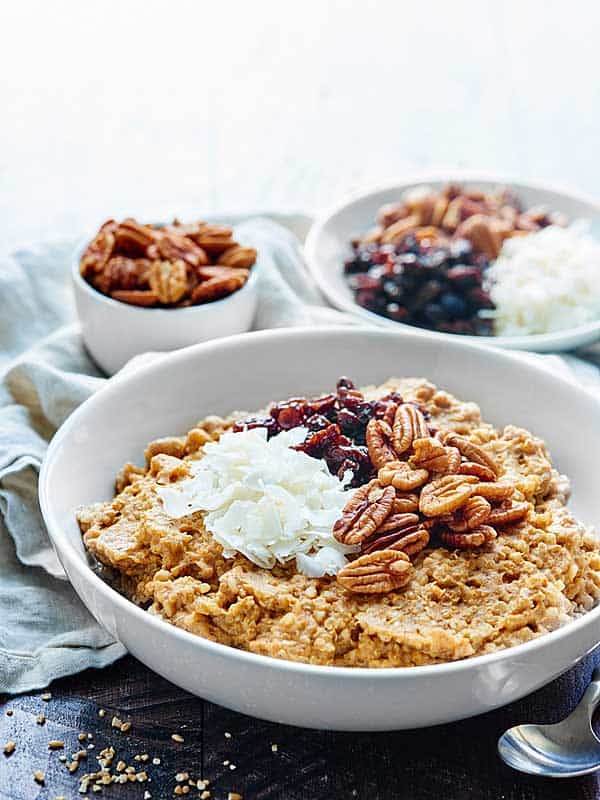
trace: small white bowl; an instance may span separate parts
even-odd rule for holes
[[[93,615],[141,661],[176,684],[211,701],[254,716],[309,727],[354,730],[385,730],[433,725],[488,711],[528,694],[569,668],[596,644],[600,637],[600,606],[556,630],[524,644],[462,661],[423,667],[374,669],[319,666],[280,660],[228,647],[186,632],[136,606],[105,583],[90,567],[75,518],[76,507],[113,497],[115,475],[125,461],[142,463],[145,444],[158,437],[186,432],[204,414],[225,414],[236,408],[259,409],[275,399],[329,391],[341,374],[348,374],[359,384],[378,383],[390,376],[423,376],[463,398],[478,402],[486,419],[500,427],[510,423],[528,428],[546,439],[558,469],[567,473],[573,481],[572,509],[585,523],[600,523],[600,493],[597,488],[597,454],[600,450],[600,402],[569,381],[514,354],[472,345],[457,337],[440,341],[405,332],[347,327],[324,329],[289,329],[246,334],[180,350],[112,380],[71,415],[51,442],[40,476],[40,503],[50,538],[74,588]]]
[[[398,201],[405,190],[424,185],[439,189],[449,183],[457,183],[467,188],[475,188],[489,191],[502,184],[514,188],[525,208],[546,204],[550,210],[563,212],[571,220],[584,218],[592,223],[592,234],[600,236],[600,204],[593,199],[561,188],[519,181],[505,175],[481,174],[468,171],[443,172],[423,173],[369,191],[357,193],[325,214],[313,224],[307,237],[305,251],[307,263],[318,286],[332,305],[372,324],[397,330],[411,330],[421,335],[441,339],[456,338],[496,347],[543,352],[565,351],[589,344],[600,338],[600,319],[580,326],[550,333],[521,336],[469,336],[431,331],[391,320],[361,307],[357,304],[344,276],[343,263],[351,254],[350,239],[374,226],[377,212],[382,205]]]
[[[181,308],[164,309],[139,307],[115,300],[101,293],[88,283],[80,274],[80,258],[90,239],[86,238],[75,250],[72,263],[72,277],[77,308],[84,342],[92,357],[107,374],[112,375],[134,356],[149,352],[166,352],[213,339],[248,331],[252,325],[257,303],[257,279],[260,268],[260,253],[245,285],[227,297],[205,304]]]

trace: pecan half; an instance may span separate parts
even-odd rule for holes
[[[482,525],[477,528],[465,533],[446,531],[440,532],[440,538],[443,543],[449,546],[459,549],[467,549],[481,546],[497,537],[495,529],[488,525]]]
[[[217,255],[237,244],[232,237],[232,231],[231,227],[205,223],[201,225],[199,230],[188,235],[209,254]]]
[[[441,437],[445,445],[456,447],[463,456],[470,461],[480,464],[487,467],[495,473],[496,477],[499,473],[499,468],[495,460],[479,445],[471,441],[465,437],[453,432],[447,432]]]
[[[394,500],[391,514],[406,513],[410,513],[418,510],[419,496],[415,493],[410,493],[396,492],[396,497]]]
[[[379,526],[374,535],[377,536],[389,533],[398,533],[406,529],[414,527],[419,522],[419,518],[418,514],[410,513],[394,513],[392,512],[380,526]]]
[[[496,259],[500,252],[502,245],[502,238],[493,220],[483,214],[474,214],[464,221],[458,228],[457,235],[469,239],[475,250],[483,252],[491,259]]]
[[[256,262],[257,254],[256,249],[249,247],[245,247],[237,245],[229,248],[220,255],[217,262],[220,265],[237,268],[250,268]]]
[[[133,305],[145,307],[155,306],[159,300],[155,292],[144,290],[115,290],[110,293],[110,295],[113,299]]]
[[[393,461],[388,463],[378,471],[378,479],[382,486],[391,486],[402,492],[409,492],[422,486],[426,483],[429,477],[428,471],[423,469],[413,469],[408,463],[400,461]]]
[[[134,257],[138,256],[141,257],[145,256],[147,248],[156,240],[157,233],[147,226],[138,223],[132,219],[126,219],[116,227],[115,234],[116,248],[122,254]]]
[[[358,544],[372,535],[390,514],[395,496],[393,487],[383,488],[377,480],[372,481],[357,489],[342,511],[342,517],[334,523],[333,534],[338,541],[350,545]]]
[[[429,430],[425,418],[420,410],[415,406],[407,403],[399,406],[396,411],[393,426],[393,444],[395,451],[399,456],[411,448],[415,439],[429,437]]]
[[[366,442],[370,459],[376,469],[380,469],[388,463],[397,459],[396,455],[391,444],[392,434],[392,429],[385,421],[376,419],[370,419],[367,425],[366,432]]]
[[[386,409],[382,419],[388,426],[393,427],[396,412],[398,407],[398,403],[391,403]]]
[[[507,507],[502,507],[492,509],[487,521],[490,525],[499,526],[520,522],[526,518],[530,509],[530,504],[526,502],[515,503]]]
[[[227,296],[238,290],[246,283],[248,276],[248,270],[227,268],[221,267],[221,269],[227,269],[227,274],[210,278],[197,285],[193,290],[191,296],[192,303],[197,304],[208,302]]]
[[[448,475],[435,480],[424,487],[420,495],[419,508],[422,513],[430,517],[438,516],[449,513],[464,505],[473,493],[473,485],[478,482],[474,476]]]
[[[465,461],[460,464],[457,470],[458,474],[477,476],[481,481],[488,482],[495,481],[497,477],[493,470],[486,466],[485,465],[470,461]]]
[[[474,529],[487,522],[490,521],[491,507],[490,503],[484,498],[479,496],[472,496],[467,500],[465,504],[446,519],[444,519],[444,523],[454,532],[463,532]]]
[[[357,593],[380,594],[389,592],[400,588],[407,584],[411,577],[414,569],[409,558],[404,552],[395,550],[380,550],[361,556],[344,567],[337,573],[337,582],[347,590]]]
[[[181,259],[173,262],[167,261],[154,261],[150,269],[148,279],[151,290],[155,292],[161,303],[166,304],[176,303],[183,298],[188,290],[187,268],[185,264]]]
[[[415,439],[413,443],[414,454],[409,458],[409,464],[415,468],[421,468],[426,469],[431,472],[445,474],[457,472],[461,462],[461,455],[457,448],[444,446],[439,440],[433,437],[427,437],[419,439]]]
[[[82,256],[80,262],[80,272],[83,277],[87,277],[96,273],[101,273],[105,267],[113,253],[115,245],[115,239],[114,232],[117,227],[117,223],[112,220],[108,220],[102,226],[94,238],[87,247]]]
[[[205,250],[188,237],[183,236],[172,233],[164,233],[158,240],[156,245],[159,256],[163,259],[169,261],[174,261],[181,260],[193,267],[197,267],[207,265],[209,261],[207,254]]]
[[[148,275],[151,263],[146,259],[138,258],[134,259],[124,256],[112,256],[102,272],[89,278],[93,285],[101,291],[107,294],[115,290],[123,290],[147,288]]]
[[[381,242],[384,244],[395,244],[399,242],[411,231],[419,226],[419,215],[410,215],[398,220],[387,227],[381,236]]]
[[[514,486],[511,484],[503,482],[479,482],[474,488],[473,493],[490,500],[499,501],[505,500],[511,497],[514,491]]]
[[[384,549],[397,550],[405,553],[410,557],[415,555],[422,550],[426,548],[429,542],[430,538],[428,531],[421,527],[417,526],[413,526],[412,528],[402,531],[387,534],[381,537],[375,536],[371,542],[363,548],[363,553],[369,553]]]

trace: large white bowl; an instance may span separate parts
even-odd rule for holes
[[[173,350],[209,340],[248,331],[252,325],[257,303],[257,279],[260,268],[260,254],[245,285],[230,295],[212,302],[183,308],[144,308],[115,300],[96,290],[80,275],[80,258],[91,236],[74,251],[71,267],[75,298],[84,343],[94,360],[107,374],[112,375],[133,357],[151,351],[161,352]]]
[[[443,665],[378,670],[312,666],[251,654],[208,641],[179,629],[135,606],[103,582],[89,567],[74,514],[77,506],[112,497],[115,472],[129,459],[141,463],[144,446],[153,438],[187,431],[203,414],[225,414],[234,408],[259,409],[272,400],[327,391],[343,373],[362,383],[380,382],[390,376],[424,376],[461,397],[479,402],[487,419],[498,425],[515,422],[546,438],[558,467],[573,478],[573,510],[588,524],[600,521],[600,494],[597,487],[596,457],[600,449],[600,405],[591,395],[543,367],[533,366],[515,355],[454,340],[439,341],[409,333],[337,328],[318,330],[292,329],[248,334],[186,348],[116,378],[73,413],[53,439],[40,474],[40,504],[54,547],[77,593],[96,618],[140,660],[176,684],[207,699],[245,713],[276,721],[311,727],[350,730],[378,730],[416,727],[442,723],[493,709],[533,691],[570,667],[595,645],[600,637],[600,607],[554,632],[527,643],[489,655]]]
[[[424,185],[440,189],[448,183],[458,183],[466,187],[489,191],[501,185],[514,187],[525,208],[545,204],[549,209],[564,212],[570,220],[583,218],[592,222],[592,233],[600,237],[600,205],[594,199],[560,188],[515,180],[507,176],[474,173],[466,171],[424,173],[353,195],[326,213],[314,223],[309,232],[305,246],[306,260],[316,282],[330,303],[336,307],[373,324],[397,330],[410,330],[438,339],[458,338],[496,347],[543,352],[565,351],[589,344],[600,338],[600,319],[581,326],[550,333],[524,336],[497,336],[475,337],[430,331],[391,320],[359,306],[356,302],[343,273],[343,265],[351,253],[350,240],[373,226],[377,212],[382,205],[400,200],[402,193],[408,189]]]

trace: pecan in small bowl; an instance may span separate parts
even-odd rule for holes
[[[119,223],[111,219],[75,251],[72,266],[75,298],[85,344],[92,357],[105,372],[112,375],[134,356],[150,351],[169,351],[215,338],[244,332],[250,329],[256,306],[257,251],[234,240],[232,228],[204,222],[184,224],[177,221],[164,225],[141,224],[131,218]]]

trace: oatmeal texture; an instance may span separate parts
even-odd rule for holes
[[[594,607],[600,595],[600,549],[597,539],[567,510],[568,482],[554,469],[544,443],[525,430],[510,425],[500,431],[482,421],[477,405],[459,400],[422,379],[392,379],[381,386],[363,389],[369,400],[397,391],[407,400],[416,400],[431,413],[431,424],[442,430],[454,431],[481,445],[500,467],[501,475],[516,484],[515,501],[529,501],[533,507],[526,521],[504,528],[498,538],[479,549],[426,548],[415,556],[411,582],[385,595],[363,595],[348,591],[333,578],[309,578],[290,568],[261,569],[240,555],[224,560],[220,546],[204,528],[202,511],[176,520],[166,515],[156,494],[157,487],[188,476],[190,460],[202,457],[202,447],[233,423],[210,416],[185,436],[159,440],[147,446],[145,469],[126,464],[117,477],[115,499],[79,510],[78,519],[87,549],[102,566],[103,575],[136,603],[178,627],[223,644],[274,657],[317,664],[356,667],[394,667],[432,664],[475,656],[521,643],[559,627],[570,619]]]

